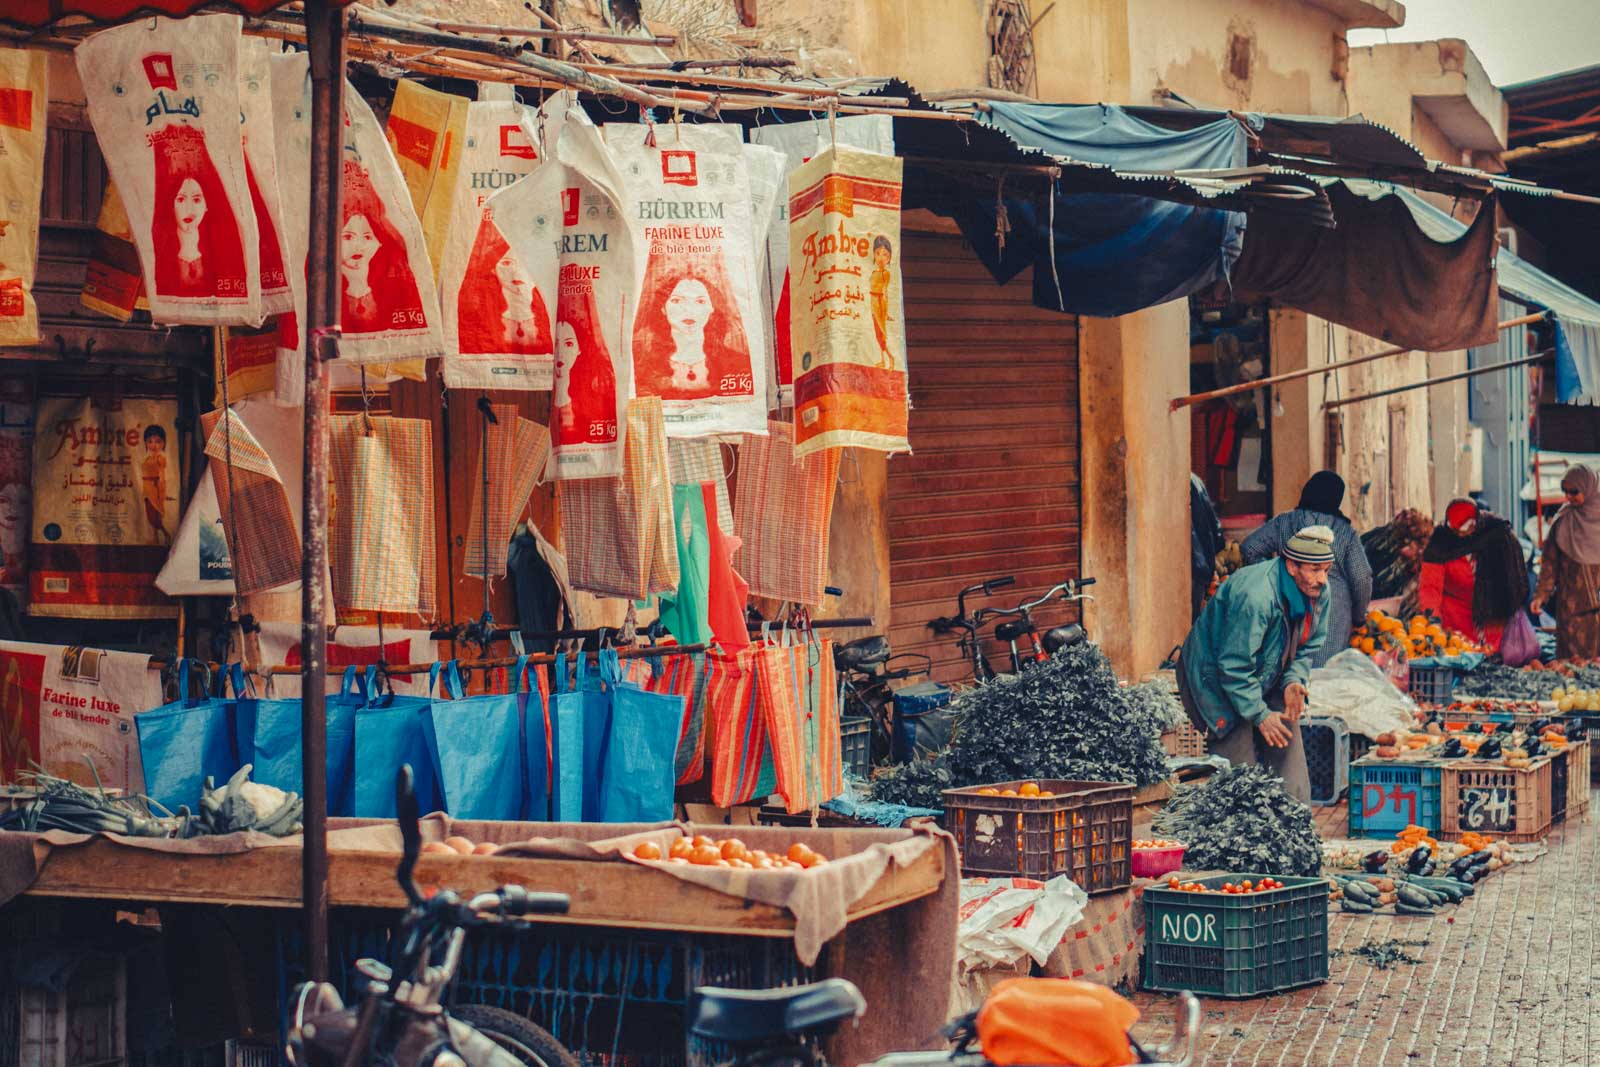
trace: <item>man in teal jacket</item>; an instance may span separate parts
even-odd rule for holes
[[[1326,640],[1329,599],[1325,592],[1334,558],[1334,535],[1327,527],[1313,526],[1300,531],[1286,543],[1282,556],[1240,569],[1227,579],[1201,613],[1183,647],[1177,674],[1181,696],[1192,720],[1208,734],[1208,749],[1236,764],[1259,763],[1278,774],[1290,795],[1309,803],[1310,785],[1298,721],[1305,710],[1311,661]]]

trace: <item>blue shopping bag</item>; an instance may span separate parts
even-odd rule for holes
[[[427,724],[432,702],[427,698],[377,694],[375,677],[369,671],[367,704],[356,711],[354,722],[353,814],[361,818],[396,818],[395,782],[400,766],[409,764],[413,770],[413,784],[419,812],[427,813],[442,809],[427,736]]]
[[[518,692],[465,697],[457,664],[452,661],[444,669],[444,690],[451,699],[440,699],[432,694],[433,682],[430,678],[431,705],[426,721],[426,735],[433,770],[438,783],[442,811],[460,819],[515,821],[524,811],[525,777]],[[519,658],[513,678],[521,680],[526,666],[526,656]],[[514,681],[511,687],[514,691],[520,682]]]
[[[254,781],[296,794],[303,791],[302,699],[242,697],[238,702],[235,717],[235,738],[243,762],[253,763],[251,777]],[[354,803],[354,722],[357,710],[367,704],[367,677],[358,674],[354,665],[346,669],[338,692],[325,697],[326,751],[325,776],[328,816],[351,816]]]
[[[611,692],[605,688],[599,671],[590,671],[587,654],[579,652],[577,660],[575,680],[569,688],[566,655],[557,657],[555,687],[551,697],[552,746],[554,757],[552,819],[564,822],[601,822],[601,779],[611,715]]]
[[[174,812],[182,805],[197,813],[203,784],[208,776],[220,783],[230,778],[241,765],[232,727],[235,701],[208,696],[189,700],[191,661],[180,659],[177,666],[179,696],[176,701],[134,716],[147,795]]]
[[[520,671],[517,687],[523,732],[522,745],[525,761],[525,804],[522,818],[531,821],[550,821],[552,817],[553,775],[554,761],[551,710],[548,688],[541,667],[527,666]]]
[[[650,692],[622,678],[617,651],[604,649],[599,655],[601,677],[610,692],[610,721],[601,779],[601,822],[659,822],[673,818],[677,747],[687,704],[681,695]]]

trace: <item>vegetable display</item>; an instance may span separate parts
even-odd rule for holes
[[[1437,618],[1427,615],[1414,615],[1407,624],[1378,610],[1369,611],[1364,624],[1354,631],[1349,645],[1370,656],[1383,652],[1403,651],[1409,659],[1459,655],[1464,653],[1487,651],[1465,635],[1444,629]]]
[[[1166,884],[1167,888],[1183,892],[1198,893],[1212,893],[1226,895],[1247,895],[1285,888],[1282,883],[1270,877],[1264,877],[1258,882],[1253,883],[1249,880],[1244,880],[1239,883],[1225,883],[1219,888],[1210,888],[1194,882],[1185,882],[1175,876],[1169,878]]]
[[[684,835],[672,841],[665,854],[657,842],[644,842],[636,846],[631,855],[640,861],[755,870],[811,869],[827,864],[827,857],[801,842],[792,843],[784,853],[772,853],[759,849],[749,849],[739,838],[713,839],[704,835]]]
[[[1143,788],[1167,777],[1167,757],[1159,742],[1167,715],[1143,686],[1120,688],[1108,660],[1098,648],[1087,643],[1067,648],[1034,669],[981,684],[958,695],[950,707],[959,720],[949,752],[949,766],[956,786],[1034,778],[1134,783]]]
[[[304,805],[298,795],[248,780],[252,765],[246,764],[220,788],[207,778],[196,814],[181,806],[176,815],[151,798],[112,795],[102,788],[90,789],[38,770],[19,777],[34,794],[0,816],[0,829],[39,832],[54,830],[85,834],[106,833],[158,838],[187,838],[250,831],[285,837],[300,832]],[[98,779],[91,761],[89,769]]]
[[[1156,833],[1186,842],[1185,867],[1195,870],[1265,871],[1279,876],[1319,874],[1322,866],[1321,840],[1314,826],[1310,807],[1288,796],[1277,776],[1259,766],[1230,766],[1197,785],[1181,787],[1152,823]]]
[[[939,810],[943,808],[943,791],[956,786],[944,757],[920,759],[875,770],[870,783],[870,793],[873,800],[885,803]]]

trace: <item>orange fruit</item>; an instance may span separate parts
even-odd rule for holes
[[[1040,788],[1038,784],[1034,782],[1025,782],[1020,785],[1017,790],[1017,795],[1023,797],[1034,797],[1040,795]]]
[[[472,854],[475,844],[465,837],[457,836],[452,836],[445,839],[444,843],[460,854]]]
[[[492,855],[498,851],[498,845],[486,842],[476,844],[473,850],[473,854],[478,855]]]
[[[662,859],[662,851],[658,843],[647,841],[637,845],[633,851],[633,856],[638,859],[655,861]]]
[[[1055,794],[1051,791],[1040,791],[1036,796],[1041,799],[1054,798]]]
[[[1018,797],[1019,793],[1015,790],[1009,789],[1001,791],[999,795],[1005,797]]]
[[[803,864],[807,856],[813,855],[813,850],[805,844],[800,842],[796,842],[791,845],[787,851],[786,856],[789,861],[799,864]]]
[[[722,862],[720,854],[716,848],[708,844],[694,847],[688,857],[690,863],[702,866],[712,866]]]
[[[977,795],[990,796],[996,796],[1000,795],[1000,791],[996,788],[990,787],[985,787],[977,791]]]
[[[671,858],[687,858],[694,847],[690,838],[680,836],[671,843],[668,852]]]
[[[707,846],[715,846],[715,842],[705,835],[697,834],[691,838],[691,844],[696,847]]]
[[[457,854],[455,849],[446,843],[439,841],[424,842],[420,850],[421,854]]]
[[[722,841],[719,847],[721,858],[729,860],[747,860],[749,855],[748,849],[740,839],[730,838]]]
[[[826,857],[816,852],[811,852],[806,858],[801,861],[801,867],[808,869],[825,865],[828,861]]]

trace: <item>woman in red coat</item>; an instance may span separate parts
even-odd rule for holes
[[[1508,522],[1480,509],[1473,501],[1460,499],[1449,504],[1444,524],[1437,527],[1424,552],[1418,592],[1419,607],[1438,616],[1447,630],[1461,632],[1497,650],[1507,622],[1525,603],[1528,595],[1526,568],[1522,550]]]

